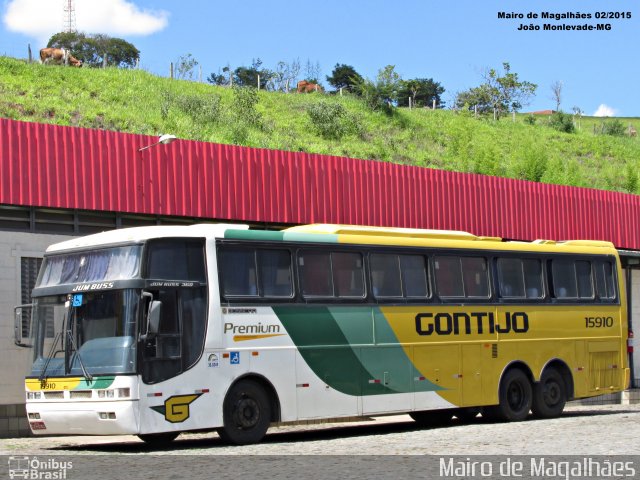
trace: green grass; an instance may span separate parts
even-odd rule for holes
[[[526,114],[517,115],[515,123],[508,117],[496,122],[490,119],[477,119],[465,112],[397,109],[393,115],[370,111],[357,97],[310,94],[305,95],[259,92],[257,104],[243,109],[238,106],[242,102],[231,89],[198,83],[161,78],[140,70],[97,69],[45,66],[0,56],[0,116],[14,119],[155,135],[167,132],[186,139],[371,159],[457,171],[470,172],[552,183],[639,193],[640,142],[639,138],[617,137],[598,134],[603,119],[582,116],[579,129],[569,135],[548,127],[546,117],[538,117],[534,125],[526,124]],[[345,115],[339,118],[323,117],[324,129],[317,128],[308,112],[312,104],[320,104],[315,110],[340,111]],[[621,119],[625,127],[640,128],[640,118]],[[327,108],[332,103],[341,107]],[[333,131],[340,132],[336,135],[326,135]]]

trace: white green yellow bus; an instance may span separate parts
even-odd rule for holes
[[[612,393],[625,389],[628,383],[626,300],[620,262],[612,243],[581,240],[518,242],[460,232],[330,225],[298,226],[281,231],[251,230],[246,226],[214,224],[174,227],[144,227],[111,231],[55,244],[47,250],[33,296],[30,338],[19,338],[24,325],[18,325],[16,342],[33,348],[33,362],[25,383],[28,420],[34,434],[132,434],[156,444],[172,441],[180,432],[215,430],[229,443],[244,444],[261,441],[271,423],[408,413],[419,423],[434,424],[454,418],[465,422],[479,414],[497,420],[520,421],[531,415],[544,418],[560,416],[567,400]]]

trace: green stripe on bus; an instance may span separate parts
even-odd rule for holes
[[[85,379],[81,379],[78,385],[73,390],[90,389],[105,389],[111,386],[115,379],[112,375],[107,377],[94,377],[90,382]]]
[[[320,234],[278,231],[268,231],[248,230],[230,229],[225,231],[224,238],[227,239],[250,240],[265,241],[286,241],[312,243],[338,243],[338,235],[332,234]]]
[[[389,344],[376,346],[372,308],[366,307],[275,306],[273,309],[297,347],[306,363],[321,380],[336,390],[349,395],[374,395],[394,393],[407,393],[415,391],[433,391],[441,388],[428,381],[415,382],[415,377],[421,377],[388,325],[382,327],[381,322],[387,323],[380,311],[375,312],[376,317],[382,316],[382,320],[375,322],[376,328]]]
[[[230,229],[225,231],[224,236],[225,239],[253,240],[274,241],[283,241],[283,232],[277,231],[270,231],[248,230]]]

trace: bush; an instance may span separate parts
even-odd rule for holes
[[[535,124],[537,119],[534,114],[530,114],[525,117],[524,122],[529,125],[533,125]]]
[[[607,135],[616,136],[625,136],[625,128],[622,122],[618,119],[615,119],[608,122],[604,122],[602,125],[602,133]]]
[[[176,95],[169,92],[163,92],[161,107],[161,115],[163,119],[167,118],[172,107],[176,108],[190,117],[194,121],[202,123],[215,123],[220,119],[221,107],[221,99],[219,95],[212,94],[206,95],[196,95],[180,94]]]
[[[555,112],[549,119],[549,125],[553,128],[561,132],[568,133],[575,133],[575,126],[571,115],[560,112]]]
[[[262,115],[255,109],[259,101],[258,90],[252,87],[245,87],[234,85],[233,90],[234,99],[233,100],[232,110],[233,114],[239,122],[243,123],[248,126],[255,127],[262,127]]]
[[[307,109],[307,112],[315,129],[322,138],[338,140],[344,136],[353,133],[357,133],[360,129],[357,121],[341,104],[325,102],[321,102],[310,105]]]

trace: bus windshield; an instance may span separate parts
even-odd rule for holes
[[[43,266],[35,288],[87,282],[122,280],[135,278],[139,276],[139,271],[142,245],[130,245],[126,246],[106,248],[90,251],[52,255],[45,257]]]
[[[32,339],[34,353],[31,375],[41,377],[69,375],[89,377],[95,375],[136,373],[136,324],[141,294],[139,289],[117,290],[89,292],[69,295],[54,295],[35,298],[34,305]]]

